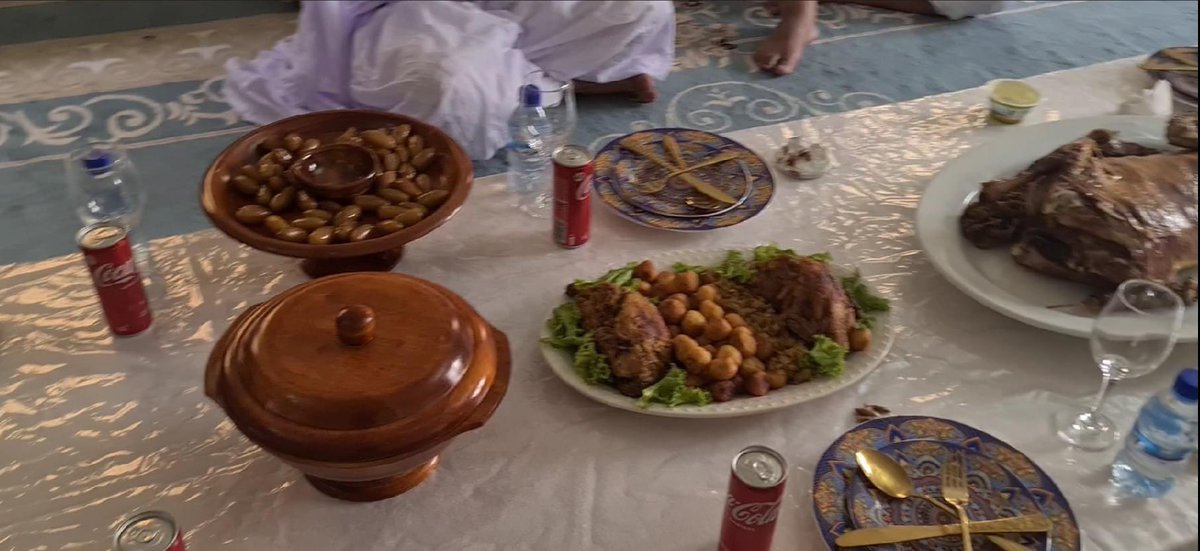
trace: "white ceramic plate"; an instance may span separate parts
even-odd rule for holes
[[[917,234],[923,249],[938,271],[960,290],[997,312],[1037,327],[1079,337],[1089,337],[1093,318],[1079,308],[1048,308],[1053,306],[1079,303],[1090,294],[1090,289],[1083,285],[1050,277],[1021,267],[1012,258],[1007,246],[982,251],[965,239],[959,229],[959,218],[965,207],[975,200],[983,181],[1014,175],[1058,147],[1082,137],[1092,130],[1102,128],[1117,131],[1122,139],[1165,149],[1165,118],[1144,116],[1103,116],[1006,129],[1003,135],[971,150],[948,163],[927,187],[917,212]],[[1177,335],[1180,341],[1193,342],[1197,340],[1197,308],[1194,303],[1186,308],[1183,324]]]
[[[694,418],[715,418],[751,415],[785,408],[825,396],[852,385],[875,369],[885,357],[894,339],[894,327],[886,313],[876,317],[872,332],[872,344],[868,349],[848,355],[844,373],[838,378],[816,380],[797,385],[788,385],[760,397],[739,396],[725,403],[714,403],[704,406],[680,406],[672,408],[655,404],[643,409],[637,406],[637,399],[622,395],[613,387],[606,385],[589,385],[575,372],[572,357],[566,352],[540,342],[543,355],[554,373],[575,390],[596,401],[617,408],[644,414],[669,417]],[[716,265],[725,257],[726,250],[676,251],[651,260],[664,269],[677,262],[699,265]],[[840,276],[848,275],[852,270],[834,265],[834,274]],[[543,326],[542,339],[549,336],[548,330]],[[593,277],[597,275],[581,274],[581,277]]]

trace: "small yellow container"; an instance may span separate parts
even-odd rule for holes
[[[1015,80],[1000,80],[994,82],[990,98],[990,116],[998,122],[1006,124],[1019,124],[1027,114],[1040,103],[1041,99],[1040,93],[1031,86],[1023,82]]]

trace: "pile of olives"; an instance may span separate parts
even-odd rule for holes
[[[382,171],[374,180],[371,191],[342,200],[319,200],[303,189],[289,169],[297,158],[323,144],[320,140],[292,134],[268,137],[257,146],[261,156],[256,164],[243,165],[229,180],[233,188],[254,201],[237,209],[233,215],[239,222],[252,226],[263,226],[269,234],[286,241],[319,245],[361,241],[390,234],[416,224],[446,202],[451,191],[444,174],[435,179],[426,173],[438,154],[434,148],[425,146],[423,137],[413,132],[410,125],[402,124],[391,128],[360,131],[352,127],[336,138],[335,143],[351,143],[373,149],[380,159]]]

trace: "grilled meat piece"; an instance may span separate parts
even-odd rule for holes
[[[1172,117],[1168,123],[1167,136],[1169,143],[1178,147],[1190,150],[1197,150],[1197,117],[1194,113],[1189,115],[1179,114]]]
[[[1056,277],[1078,281],[1107,292],[1129,278],[1148,279],[1179,289],[1184,296],[1190,285],[1178,282],[1179,272],[1197,265],[1197,157],[1195,152],[1162,152],[1118,140],[1111,131],[1097,130],[1080,140],[1064,145],[1012,178],[984,183],[979,200],[965,209],[959,223],[964,236],[981,249],[1011,244],[1015,261],[1027,267]],[[1186,143],[1186,122],[1172,119],[1173,142]]]
[[[665,373],[669,364],[671,335],[657,308],[645,297],[638,293],[624,291],[613,285],[605,283],[584,289],[572,288],[571,292],[579,305],[584,328],[593,333],[598,349],[608,359],[616,388],[624,394],[638,397],[642,389],[658,381]]]
[[[816,335],[825,335],[844,348],[849,348],[849,334],[856,324],[855,308],[838,280],[833,275],[825,263],[803,257],[781,257],[757,264],[755,277],[749,282],[749,288],[778,311],[788,329],[799,338],[810,343]]]

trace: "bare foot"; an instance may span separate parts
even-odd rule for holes
[[[755,64],[761,69],[779,75],[791,74],[801,59],[805,49],[818,35],[816,20],[817,3],[813,1],[783,1],[778,4],[782,15],[782,20],[768,38],[761,43],[753,57]]]
[[[598,83],[579,80],[574,81],[576,95],[613,95],[622,94],[627,95],[633,100],[640,103],[653,103],[657,98],[657,94],[653,80],[649,75],[640,74],[632,77],[618,81],[603,83]]]

